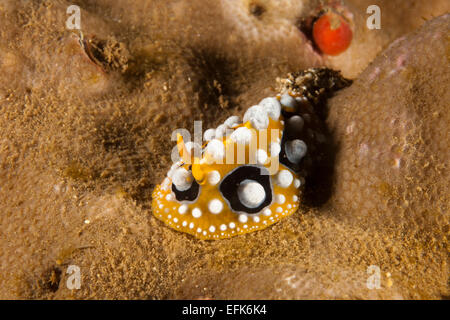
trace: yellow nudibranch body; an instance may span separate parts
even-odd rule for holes
[[[209,129],[204,132],[204,138],[207,142],[203,146],[190,142],[185,144],[182,137],[178,136],[177,145],[181,160],[172,166],[162,184],[157,186],[153,192],[153,214],[173,229],[188,233],[200,239],[213,240],[226,238],[263,229],[288,216],[295,212],[300,204],[305,179],[323,158],[326,140],[324,125],[319,116],[325,112],[324,101],[336,91],[349,86],[351,81],[342,77],[339,72],[326,68],[311,68],[299,72],[289,73],[287,78],[278,80],[280,87],[278,96],[262,99],[258,105],[252,106],[246,111],[242,120],[237,116],[230,117],[222,124],[215,129]]]
[[[324,136],[320,131],[320,124],[314,113],[312,105],[304,98],[287,93],[263,99],[260,103],[246,110],[242,123],[238,116],[232,116],[216,129],[205,130],[204,138],[207,142],[202,146],[184,142],[182,137],[178,136],[177,145],[181,160],[172,166],[162,184],[154,189],[152,208],[155,216],[173,229],[193,235],[197,238],[211,240],[227,238],[263,229],[292,214],[298,209],[305,177],[314,158],[311,154],[317,149],[315,145],[323,142]]]

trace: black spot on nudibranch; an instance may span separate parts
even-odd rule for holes
[[[241,166],[233,171],[224,178],[219,187],[220,191],[229,204],[232,210],[239,212],[243,212],[251,214],[257,213],[272,203],[272,187],[269,173],[267,169],[263,167],[253,166]],[[238,190],[240,183],[246,180],[250,180],[258,182],[264,189],[265,193],[265,199],[260,205],[254,208],[250,208],[244,205],[239,199]]]
[[[172,183],[172,190],[174,193],[177,201],[189,201],[191,202],[196,200],[199,194],[200,188],[199,184],[194,180],[190,188],[184,191],[181,191],[176,188],[175,184]]]

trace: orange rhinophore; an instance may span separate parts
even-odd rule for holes
[[[332,12],[327,12],[318,18],[313,25],[313,38],[316,45],[324,54],[331,55],[337,55],[343,52],[349,47],[352,40],[352,31],[347,21],[339,14]]]

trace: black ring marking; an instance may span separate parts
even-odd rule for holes
[[[196,200],[199,194],[200,187],[198,183],[194,180],[190,188],[184,191],[181,191],[177,189],[174,183],[172,183],[172,190],[176,196],[176,200],[180,202],[183,201],[187,201],[192,202]]]
[[[225,199],[233,211],[239,212],[243,212],[252,214],[257,213],[272,203],[272,188],[270,176],[268,171],[265,167],[251,166],[241,166],[232,171],[224,178],[219,187],[219,189]],[[239,199],[237,191],[240,183],[245,180],[253,180],[259,183],[263,186],[266,196],[262,204],[255,208],[249,208],[242,204]],[[260,174],[264,169],[266,174]]]

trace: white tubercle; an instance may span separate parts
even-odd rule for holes
[[[222,124],[223,125],[220,125],[216,128],[215,133],[215,138],[221,138],[227,135],[226,134],[227,129],[229,129],[226,125]]]
[[[281,150],[281,147],[279,143],[273,142],[270,145],[269,152],[270,150],[270,155],[271,157],[275,157],[278,156]]]
[[[222,211],[223,207],[223,203],[218,199],[212,199],[208,204],[208,208],[210,212],[214,214],[218,214]]]
[[[239,116],[231,116],[225,120],[224,125],[225,125],[229,128],[234,128],[232,127],[241,123],[240,118]]]
[[[178,208],[178,212],[181,214],[185,214],[187,212],[188,208],[189,207],[185,204],[183,204]]]
[[[278,120],[280,116],[281,110],[281,105],[279,101],[274,97],[269,97],[260,101],[259,105],[267,112],[268,116],[274,120]]]
[[[248,217],[246,215],[242,214],[238,216],[240,217],[238,218],[239,222],[244,223],[246,223],[248,221]]]
[[[307,147],[304,141],[298,139],[294,139],[296,140],[287,141],[285,145],[285,150],[288,160],[294,163],[298,164],[301,160],[306,154],[307,150]]]
[[[276,202],[279,204],[284,204],[286,200],[285,196],[281,194],[277,194],[279,195],[276,195]]]
[[[171,178],[173,177],[173,174],[176,170],[177,169],[181,166],[182,162],[180,161],[178,161],[173,164],[172,165],[170,169],[167,174],[168,177]]]
[[[290,117],[287,124],[287,126],[289,131],[295,134],[299,134],[302,130],[304,126],[304,122],[303,118],[297,115]]]
[[[265,150],[261,149],[258,149],[256,152],[256,159],[257,163],[262,165],[266,163],[268,158],[268,156]]]
[[[193,178],[192,173],[183,168],[178,168],[173,172],[172,177],[172,181],[173,183],[179,191],[185,191],[191,187],[193,180]]]
[[[215,185],[220,182],[221,176],[219,172],[216,170],[212,170],[214,171],[209,172],[207,177],[209,184],[214,185]]]
[[[288,109],[295,109],[297,105],[297,101],[291,96],[287,93],[281,96],[281,98],[280,102],[282,106],[287,108]]]
[[[216,160],[223,159],[223,158],[225,154],[225,148],[223,142],[217,139],[214,139],[210,141],[206,147],[206,152],[210,154],[212,157],[212,158]]]
[[[237,143],[246,145],[250,143],[252,137],[252,133],[251,130],[246,127],[238,127],[230,136],[231,140],[232,140]]]
[[[192,211],[192,215],[194,218],[198,218],[201,217],[202,213],[200,209],[198,208],[194,208]]]
[[[175,199],[174,195],[172,194],[174,193],[170,193],[166,195],[165,199],[168,201],[174,201]]]
[[[276,176],[276,183],[280,186],[284,188],[286,188],[290,186],[293,180],[293,176],[290,171],[286,170],[280,170]]]
[[[258,105],[256,105],[249,108],[244,115],[243,121],[244,123],[248,121],[249,121],[253,128],[257,130],[267,129],[269,122],[267,111],[262,107]]]
[[[215,129],[210,128],[205,131],[203,136],[205,141],[209,141],[215,138]]]
[[[197,155],[198,157],[201,156],[201,146],[197,143],[189,141],[189,142],[186,143],[185,146],[188,152],[192,155]]]
[[[237,191],[238,197],[242,204],[249,208],[255,208],[259,206],[265,200],[266,194],[264,189],[262,185],[256,181],[247,179],[241,182],[239,186]]]

